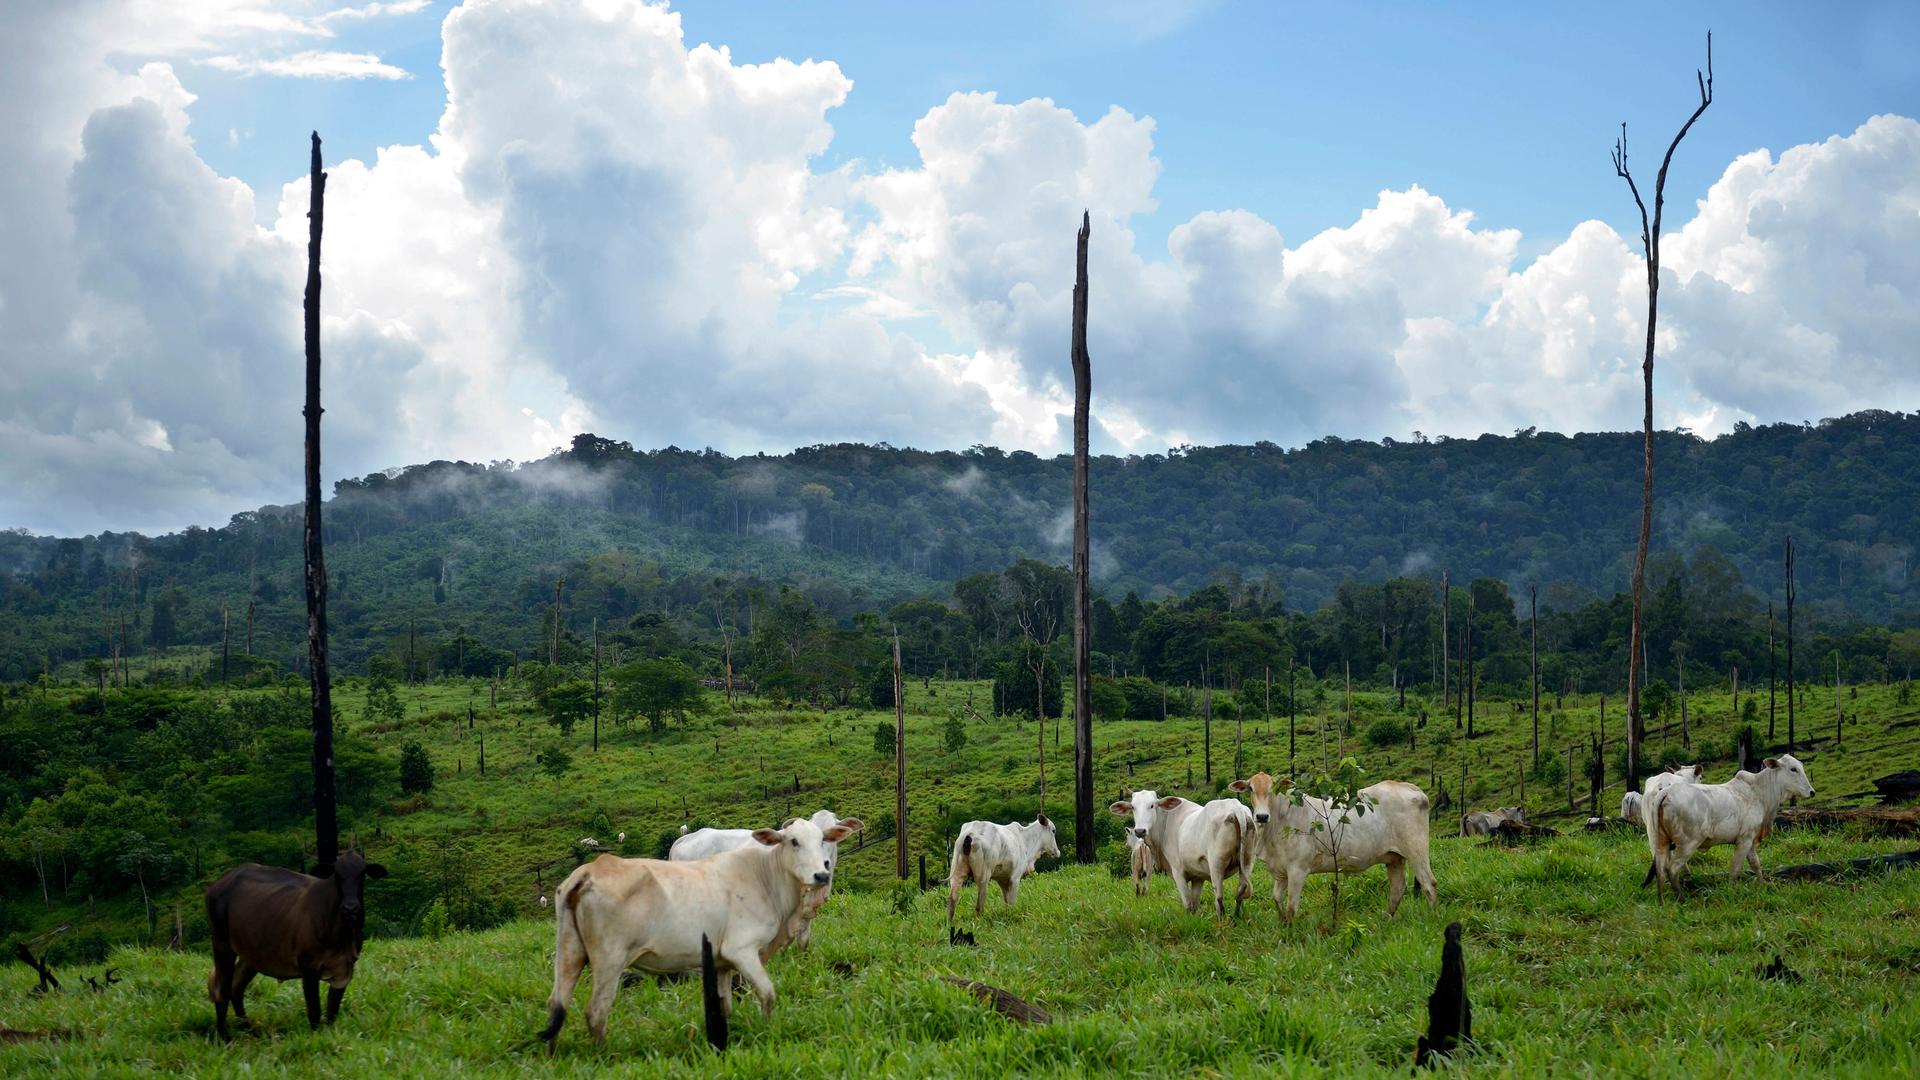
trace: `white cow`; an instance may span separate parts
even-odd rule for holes
[[[1320,798],[1305,795],[1296,804],[1288,778],[1275,779],[1263,772],[1229,785],[1232,790],[1249,793],[1256,830],[1256,850],[1273,876],[1273,899],[1278,913],[1288,920],[1297,916],[1302,892],[1309,874],[1356,872],[1385,863],[1389,879],[1388,915],[1394,914],[1406,891],[1407,870],[1411,867],[1417,889],[1425,894],[1430,907],[1437,904],[1437,892],[1429,855],[1428,796],[1414,784],[1387,780],[1360,790],[1364,813],[1345,811]]]
[[[1210,882],[1216,915],[1225,915],[1223,880],[1238,872],[1235,915],[1252,892],[1248,877],[1253,857],[1254,819],[1248,808],[1236,799],[1213,800],[1203,805],[1175,796],[1161,798],[1152,790],[1134,791],[1129,800],[1112,802],[1109,812],[1132,819],[1132,830],[1137,838],[1147,840],[1159,865],[1172,877],[1181,903],[1189,913],[1196,912],[1202,895],[1197,882]]]
[[[688,972],[700,967],[702,937],[712,942],[723,1007],[730,1013],[734,974],[751,983],[765,1016],[771,1013],[776,993],[763,963],[809,892],[830,880],[823,844],[837,842],[859,828],[858,822],[844,822],[823,833],[810,822],[796,818],[780,830],[754,830],[754,844],[690,863],[603,855],[573,871],[555,892],[556,948],[554,984],[548,1001],[549,1021],[541,1036],[551,1044],[557,1037],[582,970],[589,965],[596,971],[585,1017],[591,1039],[604,1042],[607,1020],[626,967],[660,974]]]
[[[1730,843],[1735,849],[1729,875],[1736,880],[1747,865],[1757,874],[1762,872],[1755,847],[1770,831],[1781,804],[1788,796],[1811,797],[1815,792],[1801,763],[1789,754],[1767,759],[1759,772],[1738,771],[1732,779],[1722,784],[1669,783],[1653,797],[1647,809],[1650,847],[1660,888],[1675,886],[1695,853],[1703,848]]]
[[[949,889],[948,922],[952,922],[958,897],[969,880],[977,884],[976,914],[984,914],[987,882],[991,880],[999,886],[1006,906],[1015,904],[1021,878],[1032,872],[1039,856],[1060,857],[1055,825],[1042,813],[1034,822],[1026,824],[1002,824],[981,820],[970,821],[961,827],[953,849],[948,878]]]
[[[680,835],[670,847],[668,859],[677,862],[697,861],[719,853],[754,845],[754,829],[703,828]],[[831,876],[827,885],[810,893],[786,934],[776,946],[776,951],[791,940],[804,952],[809,948],[812,920],[830,896]],[[820,809],[808,820],[824,833],[845,821],[852,821],[856,830],[863,825],[856,819],[841,819],[832,810]],[[837,863],[837,843],[828,841],[823,848],[830,874]]]
[[[1704,766],[1697,763],[1677,769],[1670,767],[1645,779],[1642,793],[1628,792],[1622,797],[1622,816],[1638,822],[1648,831],[1650,847],[1653,842],[1652,821],[1648,813],[1653,797],[1665,787],[1675,784],[1698,784],[1703,774]],[[1641,886],[1654,882],[1657,874],[1657,860],[1651,861]],[[1632,801],[1630,814],[1628,800]]]

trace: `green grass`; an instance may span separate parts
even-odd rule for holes
[[[838,893],[820,918],[811,955],[785,954],[770,965],[781,999],[769,1023],[743,998],[734,1020],[734,1046],[718,1063],[700,1041],[698,985],[642,982],[620,993],[604,1048],[587,1043],[577,1007],[549,1064],[531,1044],[551,980],[552,922],[527,918],[485,933],[369,942],[337,1028],[308,1033],[297,988],[261,979],[250,996],[256,1026],[224,1050],[212,1037],[205,953],[122,948],[109,959],[127,980],[104,993],[29,994],[32,976],[16,964],[0,971],[0,1018],[15,1028],[65,1030],[67,1040],[0,1048],[0,1069],[9,1075],[260,1074],[402,1076],[522,1072],[595,1076],[616,1065],[650,1076],[1404,1075],[1448,920],[1462,918],[1479,1048],[1463,1064],[1475,1076],[1603,1075],[1888,1076],[1920,1074],[1920,874],[1895,874],[1842,883],[1727,882],[1703,859],[1699,892],[1682,907],[1659,907],[1638,886],[1645,848],[1634,836],[1574,834],[1514,852],[1447,837],[1434,844],[1442,904],[1384,916],[1384,877],[1378,869],[1347,883],[1347,926],[1328,936],[1316,929],[1328,912],[1327,878],[1314,878],[1302,920],[1284,928],[1266,902],[1266,872],[1255,874],[1256,901],[1237,922],[1183,913],[1164,878],[1144,901],[1100,867],[1070,868],[1031,879],[1017,908],[961,917],[980,936],[977,950],[945,946],[941,894],[921,894],[902,917],[886,893]],[[1021,1029],[937,978],[948,973],[1005,986],[1054,1013],[1052,1026]],[[1768,865],[1887,850],[1890,844],[1791,831],[1767,841]],[[1778,952],[1805,979],[1797,984],[1759,979],[1755,969]]]
[[[1324,937],[1328,879],[1314,878],[1301,924],[1279,927],[1260,870],[1249,916],[1228,926],[1180,912],[1164,878],[1144,903],[1103,867],[1068,868],[1030,881],[1015,912],[989,902],[974,950],[946,947],[940,894],[919,896],[907,918],[894,914],[891,842],[845,858],[811,956],[785,955],[771,966],[783,1002],[769,1024],[744,1007],[725,1071],[746,1075],[1397,1074],[1421,1025],[1446,921],[1464,919],[1480,1049],[1472,1074],[1920,1075],[1920,873],[1835,884],[1725,883],[1725,848],[1697,860],[1700,894],[1678,910],[1640,891],[1644,838],[1578,833],[1564,785],[1528,782],[1526,802],[1567,835],[1521,852],[1490,849],[1451,836],[1454,807],[1433,823],[1440,910],[1413,904],[1386,920],[1381,870],[1349,883],[1347,925]],[[372,939],[339,1029],[308,1034],[297,989],[260,981],[253,993],[258,1028],[224,1051],[211,1041],[204,934],[196,884],[162,900],[158,937],[149,937],[135,898],[102,899],[98,912],[15,903],[14,914],[87,932],[109,923],[120,945],[103,964],[61,960],[69,991],[41,998],[24,966],[0,967],[0,1024],[73,1033],[67,1041],[0,1048],[0,1071],[9,1075],[257,1072],[424,1075],[538,1068],[585,1075],[619,1063],[664,1076],[714,1073],[698,1032],[697,988],[646,983],[622,992],[605,1049],[587,1046],[576,1011],[552,1066],[521,1045],[537,1030],[551,974],[552,926],[536,900],[576,863],[575,839],[628,833],[625,854],[644,855],[681,820],[753,825],[825,806],[875,822],[893,807],[892,759],[873,753],[872,727],[892,713],[744,704],[654,735],[605,723],[597,754],[585,726],[568,738],[574,768],[555,780],[533,758],[559,734],[511,687],[491,709],[484,682],[403,688],[407,717],[393,726],[365,721],[362,688],[349,680],[336,691],[342,729],[392,755],[410,738],[425,744],[440,776],[427,797],[391,797],[352,827],[357,839],[414,883],[462,877],[484,895],[506,897],[524,917],[498,929],[433,940],[407,936],[419,923],[392,880],[370,888]],[[949,755],[940,734],[951,710],[989,700],[986,683],[909,684],[907,710],[912,849],[944,874],[937,816],[1037,806],[1034,724],[966,716],[967,745]],[[1339,734],[1340,691],[1296,721],[1295,766],[1355,753],[1372,776],[1444,781],[1456,799],[1463,762],[1476,808],[1515,802],[1532,723],[1504,700],[1486,704],[1470,742],[1430,703],[1413,747],[1366,748],[1367,725],[1397,710],[1385,693],[1356,692],[1353,735]],[[1911,765],[1920,740],[1920,706],[1899,704],[1896,687],[1844,689],[1845,741],[1832,747],[1832,689],[1809,691],[1799,735],[1823,740],[1801,754],[1826,806],[1865,801],[1872,777]],[[1214,722],[1212,789],[1207,784],[1200,719],[1096,723],[1096,799],[1136,785],[1203,798],[1233,777],[1234,723]],[[1898,850],[1912,843],[1788,829],[1761,846],[1767,867]],[[936,979],[943,972],[982,979],[1030,998],[1056,1014],[1054,1026],[1020,1030]],[[1731,773],[1732,701],[1724,691],[1691,699],[1692,734],[1715,782]],[[1287,718],[1243,721],[1243,771],[1288,771]],[[1598,699],[1591,694],[1542,713],[1543,746],[1564,747],[1598,725]],[[1069,819],[1070,731],[1057,749],[1047,726],[1048,808]],[[1777,951],[1806,978],[1796,985],[1759,980],[1753,970]],[[72,985],[111,964],[128,980],[99,996]],[[189,951],[160,951],[175,903],[184,911]],[[1617,700],[1607,702],[1610,767],[1622,722]]]

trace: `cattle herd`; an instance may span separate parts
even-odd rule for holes
[[[776,996],[766,963],[791,943],[807,949],[812,923],[830,894],[839,842],[864,826],[823,809],[809,819],[791,818],[778,829],[700,829],[678,837],[665,860],[600,856],[574,870],[555,891],[556,948],[545,1041],[554,1044],[584,968],[597,971],[584,1018],[591,1039],[602,1041],[622,972],[630,968],[668,976],[701,970],[703,942],[710,943],[723,1008],[730,1013],[734,978],[746,980],[767,1016]],[[1196,913],[1207,887],[1215,916],[1225,916],[1225,882],[1236,876],[1235,915],[1252,892],[1249,875],[1257,862],[1268,866],[1276,911],[1284,920],[1297,917],[1307,876],[1387,866],[1389,915],[1405,896],[1408,873],[1431,907],[1439,901],[1429,853],[1429,800],[1418,786],[1393,780],[1370,785],[1351,805],[1329,804],[1263,772],[1228,785],[1248,799],[1224,798],[1203,803],[1140,789],[1108,808],[1126,819],[1135,894],[1146,896],[1155,870],[1171,878],[1183,909]],[[364,938],[363,884],[386,870],[351,850],[312,874],[246,863],[225,873],[205,893],[215,963],[208,985],[220,1038],[228,1039],[227,1009],[245,1021],[244,993],[255,974],[302,981],[310,1025],[322,1023],[318,985],[328,982],[325,1022],[334,1022]],[[1732,845],[1731,876],[1761,869],[1756,850],[1786,798],[1814,795],[1802,762],[1784,754],[1718,784],[1701,783],[1701,766],[1665,771],[1622,800],[1621,816],[1645,828],[1658,895],[1683,884],[1690,860],[1704,847]],[[949,924],[964,886],[976,884],[976,913],[984,913],[988,881],[997,884],[1008,907],[1040,858],[1060,856],[1054,824],[1043,814],[1029,824],[968,821],[955,838],[947,883]]]

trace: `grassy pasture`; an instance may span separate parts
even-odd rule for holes
[[[1459,1065],[1465,1075],[1913,1076],[1920,1073],[1920,874],[1890,874],[1843,884],[1728,883],[1703,859],[1698,894],[1684,906],[1659,908],[1638,886],[1645,848],[1633,836],[1579,834],[1511,852],[1452,837],[1435,841],[1442,904],[1385,918],[1382,871],[1350,880],[1347,925],[1323,935],[1327,879],[1316,877],[1302,921],[1283,927],[1267,903],[1265,870],[1255,873],[1256,901],[1237,922],[1184,914],[1164,878],[1143,901],[1101,867],[1070,867],[1032,879],[1017,908],[961,917],[980,936],[978,949],[946,947],[939,892],[899,899],[882,890],[837,895],[821,918],[811,955],[783,954],[771,967],[781,1000],[769,1023],[742,997],[731,1050],[718,1062],[700,1041],[698,985],[641,982],[621,992],[605,1047],[587,1044],[577,1006],[551,1063],[530,1045],[551,979],[552,922],[526,918],[489,932],[370,942],[338,1028],[308,1033],[297,988],[260,979],[250,997],[255,1026],[225,1050],[212,1038],[204,953],[126,948],[109,958],[127,980],[108,991],[32,995],[24,967],[0,968],[0,1017],[15,1028],[64,1030],[70,1039],[0,1047],[0,1069],[11,1075],[319,1075],[600,1074],[610,1067],[646,1076],[1404,1075],[1447,920],[1463,919],[1479,1050]],[[1052,1026],[1021,1029],[936,978],[943,973],[1002,985],[1053,1012]],[[1771,864],[1888,850],[1890,844],[1801,831],[1776,834],[1764,850]],[[1803,980],[1765,981],[1755,969],[1778,952]]]
[[[401,690],[407,716],[395,725],[365,720],[362,688],[347,679],[336,693],[341,729],[389,754],[418,739],[439,773],[431,794],[398,797],[352,827],[362,842],[417,883],[450,871],[524,914],[498,929],[423,939],[390,882],[369,890],[374,937],[338,1030],[308,1034],[297,988],[261,980],[252,992],[257,1027],[225,1051],[213,1042],[197,886],[179,893],[191,947],[182,954],[152,947],[134,898],[123,943],[102,963],[57,963],[68,991],[39,997],[24,966],[0,966],[0,1024],[71,1033],[61,1042],[0,1045],[0,1071],[8,1075],[236,1074],[439,1075],[536,1069],[582,1075],[618,1066],[647,1075],[1369,1075],[1404,1071],[1448,920],[1462,918],[1481,1050],[1462,1066],[1473,1075],[1920,1075],[1920,873],[1816,884],[1725,882],[1725,848],[1695,860],[1701,891],[1682,908],[1658,908],[1638,886],[1646,859],[1643,837],[1577,832],[1586,810],[1549,821],[1568,835],[1514,852],[1451,837],[1463,763],[1475,808],[1516,802],[1532,721],[1506,701],[1484,702],[1471,741],[1431,702],[1359,690],[1351,733],[1341,733],[1344,697],[1331,683],[1294,725],[1296,765],[1353,753],[1373,776],[1444,782],[1456,805],[1433,825],[1440,909],[1413,904],[1385,919],[1382,870],[1350,881],[1344,924],[1323,934],[1328,879],[1314,878],[1299,925],[1279,926],[1262,869],[1246,916],[1226,924],[1180,912],[1164,878],[1145,902],[1103,865],[1046,872],[1023,888],[1021,908],[960,917],[981,939],[977,950],[945,945],[942,893],[897,892],[889,842],[847,858],[810,956],[784,955],[771,966],[783,1002],[769,1023],[748,1004],[736,1017],[734,1048],[717,1063],[699,1040],[697,987],[641,984],[622,992],[604,1049],[587,1045],[576,1007],[553,1063],[522,1046],[538,1027],[551,973],[552,927],[536,900],[575,864],[577,838],[628,833],[624,853],[643,856],[680,822],[767,823],[826,805],[874,823],[893,806],[892,758],[874,753],[873,728],[892,713],[743,704],[652,735],[604,720],[597,754],[585,725],[564,739],[510,686],[491,708],[485,682],[450,682]],[[909,683],[907,714],[913,851],[943,875],[939,815],[1030,811],[1037,802],[1035,724],[973,716],[964,702],[985,713],[987,684]],[[1873,777],[1911,765],[1920,746],[1920,708],[1890,686],[1842,689],[1843,741],[1834,747],[1832,688],[1809,688],[1798,727],[1821,806],[1866,801]],[[1200,719],[1096,723],[1096,794],[1103,804],[1128,785],[1209,798]],[[1899,850],[1911,842],[1788,829],[1761,846],[1767,867]],[[1690,699],[1694,754],[1724,780],[1736,725],[1725,688]],[[1053,1026],[1021,1030],[936,978],[956,973],[1005,987],[1052,1011]],[[1584,740],[1600,724],[1598,696],[1543,701],[1542,750]],[[1287,719],[1241,719],[1243,772],[1288,770]],[[1051,722],[1045,732],[1050,810],[1070,819],[1071,731],[1055,747]],[[1235,722],[1214,721],[1213,788],[1234,777]],[[1413,745],[1369,746],[1365,734],[1377,719],[1416,718]],[[1566,810],[1566,782],[1525,785],[1536,819]],[[1618,801],[1619,702],[1607,702],[1609,811]],[[1762,981],[1754,970],[1778,951],[1805,981]],[[97,996],[74,985],[111,964],[127,980]],[[556,779],[535,760],[562,740],[573,766]],[[947,752],[942,729],[958,709],[967,743]],[[1650,756],[1680,742],[1677,719],[1670,735],[1649,737]]]

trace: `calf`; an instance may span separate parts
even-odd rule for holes
[[[1156,859],[1150,842],[1142,836],[1137,835],[1134,830],[1129,829],[1125,834],[1130,853],[1131,873],[1134,885],[1136,896],[1146,896],[1149,890],[1150,881]]]
[[[1229,874],[1239,873],[1235,915],[1252,892],[1248,877],[1253,856],[1254,819],[1247,807],[1236,799],[1213,800],[1203,805],[1175,796],[1162,798],[1150,790],[1134,791],[1128,801],[1115,801],[1108,809],[1117,816],[1131,817],[1134,836],[1149,843],[1155,859],[1173,880],[1181,903],[1190,914],[1197,911],[1202,892],[1195,885],[1202,881],[1210,882],[1216,915],[1225,915],[1223,882]]]
[[[1364,812],[1351,812],[1317,797],[1293,794],[1290,779],[1276,780],[1264,772],[1228,785],[1233,790],[1249,793],[1255,825],[1256,851],[1273,876],[1273,898],[1277,912],[1287,919],[1296,918],[1305,881],[1310,874],[1358,872],[1384,862],[1389,878],[1388,915],[1395,914],[1406,890],[1407,870],[1411,867],[1418,890],[1424,893],[1431,908],[1438,900],[1429,854],[1428,797],[1417,786],[1397,781],[1382,781],[1358,792]]]
[[[237,1019],[247,1020],[243,996],[255,975],[301,980],[310,1026],[317,1029],[322,1019],[317,986],[324,979],[329,985],[324,1022],[334,1023],[347,986],[351,982],[364,937],[364,880],[386,876],[386,868],[351,850],[337,857],[332,867],[320,867],[310,874],[252,863],[241,864],[224,873],[205,893],[214,965],[207,989],[216,1011],[216,1029],[222,1041],[231,1041],[226,1016],[230,1004]]]
[[[696,861],[726,851],[753,846],[753,829],[734,829],[703,828],[679,836],[670,847],[668,859],[677,862]],[[830,875],[828,884],[810,892],[775,948],[776,952],[790,940],[803,952],[809,949],[812,921],[831,894],[831,867],[837,863],[837,842],[824,841],[823,851],[828,863]],[[841,819],[832,810],[820,809],[809,819],[823,834],[845,821],[851,822],[856,830],[863,825],[856,819]]]
[[[957,901],[963,887],[971,880],[977,884],[976,914],[984,914],[987,881],[992,880],[999,886],[1005,905],[1015,904],[1021,878],[1032,871],[1040,855],[1059,858],[1055,825],[1042,813],[1030,824],[999,824],[983,820],[970,821],[961,827],[953,852],[949,873],[948,922],[952,922]]]
[[[735,973],[751,984],[765,1016],[771,1013],[776,993],[764,964],[809,892],[831,880],[824,844],[840,841],[861,827],[857,821],[842,822],[824,833],[809,821],[795,818],[779,830],[759,829],[750,834],[756,843],[692,862],[621,858],[607,853],[574,870],[555,892],[556,948],[554,984],[548,1002],[549,1022],[541,1037],[554,1045],[582,970],[591,965],[596,973],[585,1017],[590,1038],[604,1042],[608,1017],[626,967],[658,974],[680,974],[700,968],[702,936],[711,941],[724,1009],[730,1013]]]
[[[1676,885],[1696,851],[1723,843],[1735,847],[1729,878],[1737,879],[1746,865],[1761,873],[1756,844],[1768,834],[1781,803],[1789,796],[1810,797],[1815,793],[1801,763],[1789,754],[1767,759],[1759,772],[1741,771],[1724,784],[1669,783],[1653,797],[1647,810],[1650,843],[1659,889]]]

